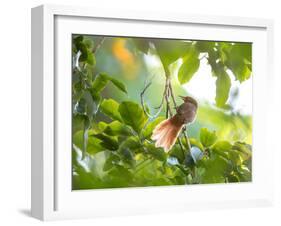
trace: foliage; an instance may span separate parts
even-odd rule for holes
[[[97,53],[98,49],[105,38],[101,37],[95,39],[85,36],[73,35],[73,63],[72,86],[73,128],[73,189],[82,189],[168,185],[240,182],[251,181],[251,158],[252,154],[251,145],[238,140],[231,142],[218,136],[217,132],[204,127],[200,129],[197,137],[188,138],[186,133],[179,136],[178,141],[171,150],[166,154],[162,148],[156,148],[150,137],[154,128],[165,118],[162,110],[159,115],[151,118],[146,114],[150,110],[141,103],[128,99],[128,87],[120,80],[109,74],[96,70],[95,65],[98,60]],[[199,69],[202,58],[206,58],[211,69],[210,74],[216,78],[216,107],[224,108],[228,100],[231,86],[230,73],[241,83],[248,79],[251,75],[251,45],[242,43],[235,43],[200,41],[185,42],[181,41],[171,42],[167,40],[134,38],[131,43],[139,55],[154,52],[161,60],[168,82],[171,76],[170,65],[179,60],[182,62],[177,77],[180,84],[188,83]],[[114,96],[106,97],[102,94],[109,87],[115,87],[118,94],[127,96],[122,101],[116,100]],[[170,114],[167,108],[166,117]],[[169,82],[165,86],[171,86]],[[168,91],[172,92],[172,86]]]

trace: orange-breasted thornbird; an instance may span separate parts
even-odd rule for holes
[[[184,125],[187,124],[192,123],[195,119],[198,106],[197,102],[194,98],[187,96],[185,97],[179,96],[183,99],[184,103],[179,106],[176,110],[176,114],[170,118],[163,121],[161,123],[157,125],[153,131],[151,139],[155,141],[156,141],[155,146],[157,147],[161,147],[167,152],[170,150],[175,143]]]

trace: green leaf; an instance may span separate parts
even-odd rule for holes
[[[147,143],[145,145],[147,149],[147,152],[155,158],[160,161],[166,161],[167,157],[167,155],[162,148],[157,148],[153,145],[155,144],[151,144]]]
[[[91,122],[87,117],[84,121],[83,139],[83,145],[82,154],[82,158],[83,160],[86,154],[88,142],[88,131],[90,127],[91,124],[89,123]]]
[[[80,35],[74,38],[74,44],[76,45],[82,42],[83,40],[83,36]]]
[[[89,65],[94,66],[96,64],[96,60],[94,54],[88,50],[87,56],[87,60],[86,61]]]
[[[233,146],[232,145],[232,149],[238,151],[239,154],[243,160],[244,161],[249,159],[252,155],[252,149],[251,145],[241,142],[235,142]]]
[[[251,75],[251,71],[248,65],[244,64],[244,65],[236,69],[234,69],[234,74],[235,74],[237,79],[241,82],[242,82],[249,79]]]
[[[78,163],[73,165],[72,184],[72,189],[74,190],[85,189],[102,188],[103,186],[103,184],[101,180],[92,172],[88,172],[83,166]],[[75,151],[72,152],[75,153]],[[75,158],[74,156],[73,160]]]
[[[218,143],[217,141],[213,147],[212,146],[212,151],[213,151],[217,154],[229,159],[229,151],[231,150],[232,146],[228,141],[218,141]]]
[[[79,43],[77,47],[78,47],[78,49],[81,53],[80,58],[79,56],[79,61],[82,62],[83,62],[87,61],[88,55],[88,51],[86,45],[83,43]]]
[[[81,62],[85,62],[92,66],[95,65],[96,62],[94,54],[92,53],[93,41],[90,39],[84,39],[84,37],[83,36],[79,36],[73,39],[75,40],[73,41],[76,48],[77,52],[80,51],[81,53],[81,54],[79,58],[80,63]]]
[[[136,162],[134,158],[134,156],[133,151],[128,148],[122,148],[118,150],[120,151],[119,152],[121,156],[123,162],[129,165],[129,167],[134,167]]]
[[[224,71],[223,71],[217,79],[216,82],[216,105],[219,107],[224,107],[228,99],[229,95],[229,93],[231,85],[231,81],[228,74]]]
[[[130,150],[135,150],[143,147],[142,146],[142,145],[137,137],[133,136],[128,137],[125,141],[124,140],[120,146],[120,149],[127,148],[132,149]]]
[[[215,131],[211,132],[206,128],[201,128],[200,133],[200,141],[203,145],[203,146],[207,148],[208,147],[212,146],[216,141],[217,140],[217,136]]]
[[[237,168],[237,172],[239,176],[240,181],[247,182],[251,181],[252,179],[252,172],[244,165],[239,166]]]
[[[158,124],[164,120],[165,120],[165,117],[161,116],[159,117],[158,117],[151,122],[147,124],[146,128],[144,129],[142,134],[143,136],[143,138],[150,138],[150,136],[151,136],[154,129]]]
[[[127,169],[123,166],[119,165],[116,165],[110,172],[109,170],[109,175],[116,179],[119,182],[113,187],[128,187],[133,177],[132,173]]]
[[[148,53],[149,47],[149,41],[143,38],[134,38],[132,39],[134,43],[137,48],[137,49],[146,54]]]
[[[83,117],[83,125],[84,123],[83,130],[83,145],[81,149],[83,154],[83,159],[88,149],[87,147],[88,145],[88,132],[91,126],[91,122],[95,114],[97,113],[99,106],[100,99],[96,96],[97,99],[94,100],[90,92],[89,91],[85,91],[82,96],[77,106],[74,110],[74,114],[77,114]]]
[[[238,174],[237,176],[236,174],[232,172],[232,173],[227,176],[228,182],[232,183],[236,183],[240,181],[239,176],[238,178]]]
[[[243,159],[239,152],[240,151],[234,150],[230,150],[228,153],[229,158],[228,159],[232,161],[233,165],[238,166],[242,164],[243,163]]]
[[[86,114],[86,103],[85,99],[81,98],[77,103],[76,105],[74,102],[73,109],[73,114],[76,115],[80,115],[84,117]]]
[[[212,75],[216,77],[218,77],[222,72],[223,70],[224,72],[224,66],[221,61],[220,58],[219,53],[217,50],[216,52],[214,48],[212,48],[208,50],[208,64],[210,64],[212,71]]]
[[[215,153],[211,159],[207,159],[201,160],[200,161],[199,165],[205,169],[205,171],[201,179],[202,179],[202,183],[224,183],[226,179],[227,172],[229,165],[228,161],[224,158],[218,155],[215,155]]]
[[[78,42],[76,45],[77,50],[81,52],[81,54],[79,58],[80,63],[81,62],[85,62],[87,61],[89,52],[86,45],[82,42]]]
[[[127,94],[127,90],[125,85],[121,82],[118,80],[114,78],[110,78],[110,80],[118,89]]]
[[[92,90],[91,89],[90,93],[92,97],[94,104],[95,104],[94,109],[94,114],[96,114],[99,109],[99,108],[101,101],[101,97],[99,93],[95,92]]]
[[[197,54],[192,54],[192,55],[188,57],[188,59],[184,61],[179,70],[178,75],[178,79],[180,83],[180,84],[184,84],[190,81],[190,80],[197,71],[198,70],[200,65],[200,61]]]
[[[84,115],[74,114],[72,116],[72,132],[73,134],[80,130],[82,130],[84,126],[84,121],[85,117]]]
[[[96,95],[96,97],[94,101],[93,97],[89,91],[84,91],[77,105],[74,109],[74,114],[77,114],[89,116],[88,117],[90,121],[97,112],[99,108],[100,100]]]
[[[112,151],[109,156],[106,160],[103,167],[103,171],[107,171],[114,167],[115,165],[119,164],[120,160],[120,157],[114,153]]]
[[[92,134],[94,135],[90,135],[95,137],[102,141],[100,144],[105,148],[109,150],[115,151],[116,150],[119,148],[119,144],[118,144],[117,140],[112,137],[102,134]]]
[[[84,46],[83,39],[84,41],[84,37],[80,35],[78,36],[73,39],[73,43],[76,48],[77,52],[80,50],[81,52],[80,47],[81,42]]]
[[[202,52],[207,52],[211,50],[211,49],[215,47],[215,42],[207,41],[196,41],[196,44],[195,45],[198,51],[204,53]]]
[[[96,76],[92,86],[92,88],[95,92],[99,92],[103,90],[105,88],[109,81],[110,81],[120,90],[125,93],[127,93],[126,87],[123,83],[116,79],[107,75],[108,74],[101,73]]]
[[[110,117],[111,119],[120,121],[121,122],[122,122],[122,118],[118,110],[119,109],[119,105],[115,100],[111,99],[104,99],[101,104],[100,107],[101,112],[106,115]]]
[[[227,141],[218,141],[213,147],[212,149],[215,153],[224,157],[232,161],[235,166],[237,166],[241,165],[244,161],[248,160],[251,156],[251,146],[247,144],[239,142],[237,142],[233,145],[232,145]]]
[[[228,54],[229,52],[233,47],[232,43],[228,42],[218,42],[217,44],[217,48],[219,55],[219,59],[223,64],[223,65],[227,62],[228,58]]]
[[[191,47],[191,42],[178,41],[164,40],[153,40],[153,42],[155,46],[162,63],[165,69],[166,70],[167,70],[169,65],[185,55]]]
[[[96,76],[94,81],[93,82],[92,89],[97,93],[103,90],[106,86],[109,80],[108,76],[106,74],[100,73],[102,74],[99,74]]]
[[[108,124],[103,121],[100,121],[98,124],[98,131],[101,133],[103,133],[106,128],[108,125]]]
[[[251,74],[252,51],[252,44],[248,43],[237,43],[232,46],[232,48],[227,51],[226,52],[227,58],[226,65],[234,74],[237,80],[241,81],[242,82],[250,78]]]
[[[215,149],[220,152],[226,152],[230,150],[231,150],[232,146],[230,142],[226,141],[218,141],[213,147],[213,149]]]
[[[108,171],[114,167],[115,165],[112,161],[112,160],[110,157],[107,159],[106,160],[103,167],[103,171]]]
[[[183,152],[181,148],[178,144],[175,144],[171,150],[169,152],[169,156],[174,157],[178,160],[178,162],[182,164],[185,158],[185,154]]]
[[[100,145],[101,141],[98,139],[94,137],[89,136],[88,139],[86,150],[87,153],[93,155],[99,152],[104,150],[104,148]],[[73,144],[76,145],[83,153],[83,142],[84,132],[85,131],[81,130],[73,134]]]
[[[73,68],[72,77],[72,83],[73,85],[79,82],[80,82],[80,80],[81,72],[79,71],[75,68],[74,70]]]
[[[126,136],[131,135],[131,131],[127,126],[123,124],[118,121],[114,121],[112,122],[106,126],[106,128],[102,131],[108,135],[112,136],[121,135]]]
[[[93,50],[94,46],[94,42],[91,38],[87,37],[86,37],[83,42],[84,42],[84,43],[87,47],[89,50]]]
[[[136,132],[140,133],[140,132],[144,126],[148,118],[147,117],[144,113],[141,107],[141,106],[136,103],[129,101],[125,101],[121,103],[118,110],[122,118],[125,123],[133,128]]]

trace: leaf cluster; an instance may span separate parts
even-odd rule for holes
[[[146,54],[149,52],[149,48],[153,45],[162,63],[167,76],[170,76],[169,68],[171,64],[180,59],[182,62],[178,72],[178,80],[181,85],[188,83],[193,77],[199,69],[203,59],[207,59],[207,63],[210,67],[210,75],[216,77],[216,105],[219,107],[225,107],[228,99],[231,86],[231,81],[230,74],[234,75],[235,79],[242,83],[250,78],[252,71],[252,45],[248,43],[216,42],[212,41],[175,41],[156,39],[142,39],[141,42],[136,40],[136,48]]]

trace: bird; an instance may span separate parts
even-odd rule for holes
[[[155,147],[161,147],[163,148],[165,152],[170,152],[168,151],[172,148],[176,141],[183,127],[187,124],[190,124],[195,121],[198,105],[197,101],[193,98],[189,96],[180,96],[180,98],[185,102],[180,105],[180,106],[176,108],[176,114],[158,124],[154,129],[152,133],[151,139],[156,142],[155,143]]]

